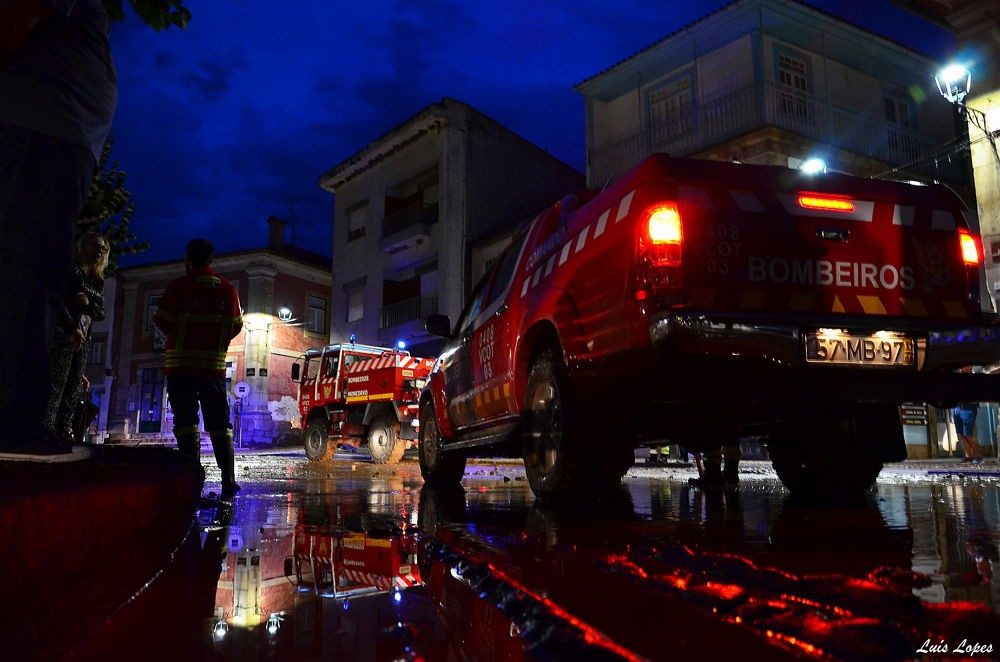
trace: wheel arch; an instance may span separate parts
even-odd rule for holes
[[[309,412],[302,426],[304,429],[315,420],[321,418],[326,420],[329,426],[330,418],[329,414],[324,404],[324,406],[313,407]]]
[[[418,417],[426,404],[430,404],[435,414],[439,432],[445,439],[454,439],[454,432],[446,406],[447,399],[443,387],[443,380],[440,374],[431,374],[428,384],[420,393]]]
[[[363,425],[368,426],[377,418],[384,415],[391,420],[399,423],[401,419],[398,408],[395,402],[391,401],[389,402],[384,402],[368,403],[365,412],[363,419]]]
[[[518,345],[515,361],[515,373],[514,377],[515,393],[518,402],[523,402],[528,373],[534,360],[540,352],[547,348],[551,348],[556,351],[560,359],[566,364],[563,346],[556,326],[550,319],[542,319],[535,322],[525,333]]]

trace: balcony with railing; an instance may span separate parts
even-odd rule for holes
[[[438,295],[422,296],[410,298],[381,308],[380,315],[380,329],[395,328],[408,322],[417,321],[423,322],[427,316],[438,312]]]
[[[650,153],[665,152],[675,156],[689,155],[765,127],[772,127],[893,165],[910,164],[931,150],[930,141],[899,125],[860,112],[817,100],[814,96],[769,83],[751,86],[695,107],[692,116],[686,116],[654,132],[643,130],[624,135],[594,150],[591,156],[591,185],[595,186],[620,175]],[[932,165],[909,169],[940,178]]]
[[[438,204],[415,203],[398,210],[384,218],[382,224],[382,233],[378,248],[384,252],[393,254],[419,245],[418,238],[428,242],[431,232],[431,226],[438,221]]]

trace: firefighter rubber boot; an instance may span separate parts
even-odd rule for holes
[[[221,473],[221,497],[226,498],[231,497],[242,488],[235,482],[235,468],[234,445],[231,431],[227,428],[219,431],[211,431],[210,435],[217,464]]]
[[[181,453],[197,459],[200,457],[200,443],[201,443],[199,431],[197,425],[174,428],[174,434],[177,441],[178,449]]]

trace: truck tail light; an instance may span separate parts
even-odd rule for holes
[[[656,291],[678,289],[681,284],[681,272],[683,229],[679,208],[676,202],[665,201],[649,205],[643,212],[640,224],[637,278],[633,291],[634,298],[639,301],[647,299]]]
[[[961,250],[963,261],[966,266],[978,266],[981,261],[982,252],[979,237],[972,234],[967,230],[963,229],[959,229],[959,237]]]
[[[969,300],[978,304],[980,300],[980,279],[979,266],[982,260],[982,247],[980,237],[961,227],[958,231],[959,235],[959,242],[962,260],[965,268]]]

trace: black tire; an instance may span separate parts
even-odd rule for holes
[[[421,473],[425,482],[433,487],[446,488],[459,486],[465,470],[467,456],[465,452],[456,450],[446,451],[442,446],[443,439],[436,419],[433,404],[429,402],[423,405],[420,412],[420,424],[418,450],[418,455]]]
[[[391,420],[385,416],[379,416],[372,421],[366,435],[366,443],[374,464],[394,464],[399,462],[405,450],[405,442],[399,438],[399,423]]]
[[[336,445],[329,443],[329,424],[327,419],[320,417],[310,421],[305,431],[303,441],[305,452],[309,461],[320,462],[329,460],[336,451]]]
[[[550,349],[540,353],[531,364],[524,394],[524,471],[535,497],[552,497],[582,491],[584,479],[579,464],[580,458],[573,458],[573,443],[577,444],[576,451],[580,453],[582,440],[574,422],[578,420],[579,412],[575,411],[568,387],[565,367]]]
[[[861,499],[874,484],[883,467],[883,462],[879,454],[885,443],[884,435],[892,435],[899,423],[895,407],[870,406],[858,409],[854,415],[825,417],[821,415],[792,424],[784,423],[772,437],[767,449],[774,468],[780,480],[793,495],[813,501],[843,502]]]

